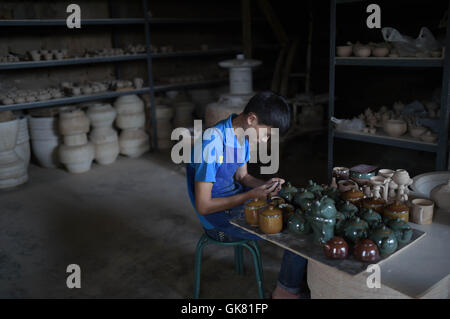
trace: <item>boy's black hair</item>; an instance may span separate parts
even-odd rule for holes
[[[290,113],[290,108],[285,98],[271,91],[263,91],[253,96],[246,106],[243,112],[248,115],[251,112],[257,115],[258,120],[258,124],[278,128],[281,136],[288,131],[291,122]]]

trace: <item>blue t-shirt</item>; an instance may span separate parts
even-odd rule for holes
[[[197,150],[195,144],[191,152],[191,162],[186,165],[188,191],[192,203],[195,210],[195,182],[199,181],[213,183],[212,192],[211,197],[222,197],[234,195],[242,191],[242,186],[234,180],[234,174],[237,168],[248,162],[250,156],[248,139],[246,137],[243,145],[239,143],[233,130],[232,120],[237,114],[232,114],[226,119],[219,122],[211,128],[206,130],[203,135],[203,140],[198,142]],[[196,211],[199,218],[205,228],[210,229],[215,228],[212,224]]]

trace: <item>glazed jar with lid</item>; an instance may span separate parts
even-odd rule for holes
[[[289,231],[295,234],[299,234],[301,235],[308,234],[311,232],[311,228],[309,223],[301,212],[301,211],[297,209],[294,214],[290,215],[288,220],[287,225]]]
[[[249,202],[245,205],[244,210],[245,219],[248,224],[252,226],[258,226],[259,222],[258,216],[261,211],[267,207],[267,202],[264,200],[255,198]]]
[[[371,209],[377,212],[378,213],[382,214],[384,209],[386,205],[386,201],[384,199],[380,198],[366,198],[362,200],[362,205],[364,208]]]
[[[295,207],[292,205],[287,203],[283,203],[276,206],[277,207],[282,210],[283,216],[283,224],[286,225],[289,218],[294,212],[295,211]]]
[[[409,207],[403,203],[399,202],[401,201],[397,201],[392,204],[384,208],[383,212],[383,216],[386,221],[391,219],[395,219],[399,218],[407,222],[409,221]]]
[[[360,191],[355,189],[351,189],[351,190],[345,192],[341,194],[341,198],[346,201],[350,201],[349,202],[358,206],[362,205],[361,204],[362,199],[364,198],[364,194]]]
[[[358,217],[357,217],[350,219],[346,224],[344,234],[347,239],[352,243],[356,243],[357,239],[362,239],[367,238],[368,234],[368,231],[369,227],[366,221],[363,220]]]
[[[401,219],[393,219],[388,222],[388,226],[391,228],[395,235],[400,246],[401,245],[405,245],[411,241],[413,231],[409,224]]]
[[[338,208],[339,212],[341,212],[345,217],[347,219],[353,218],[358,212],[358,207],[353,204],[349,201],[345,201],[341,203],[340,203],[337,208]]]
[[[341,237],[333,237],[323,245],[323,247],[324,253],[327,258],[334,259],[344,259],[348,256],[349,248],[349,247],[345,240]]]
[[[358,240],[353,250],[353,254],[355,258],[356,259],[363,262],[376,262],[379,258],[379,251],[377,246],[372,240],[366,239],[362,239],[364,240]]]
[[[393,231],[387,226],[383,225],[383,226],[377,228],[370,234],[369,239],[373,241],[377,246],[381,255],[382,256],[386,256],[391,254],[396,251],[398,246],[398,242],[396,237]]]
[[[365,209],[365,208],[361,210],[360,217],[368,223],[370,228],[375,228],[380,225],[381,222],[382,224],[382,219],[381,215],[376,212],[375,210],[371,209]]]
[[[267,208],[262,211],[259,215],[259,226],[260,230],[266,234],[275,234],[281,232],[283,225],[283,220],[282,211],[278,208],[274,207],[273,205],[269,205]]]
[[[298,191],[298,189],[289,182],[287,182],[286,185],[283,185],[279,193],[279,197],[280,196],[289,202],[293,200],[293,198]]]

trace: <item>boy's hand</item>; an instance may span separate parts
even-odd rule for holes
[[[267,196],[273,192],[277,187],[277,183],[272,183],[270,184],[266,183],[262,185],[249,191],[249,194],[251,197],[252,198],[267,199]]]
[[[284,181],[286,180],[279,178],[273,178],[269,180],[263,185],[273,185],[273,184],[277,185],[277,186],[274,191],[269,194],[272,196],[277,195],[278,193],[281,189],[281,185],[286,182]]]

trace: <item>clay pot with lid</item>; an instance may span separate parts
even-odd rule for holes
[[[341,198],[346,201],[348,201],[353,204],[357,206],[361,206],[361,203],[364,197],[364,194],[360,191],[356,189],[352,189],[348,191],[341,194]]]
[[[370,234],[369,239],[373,241],[377,246],[382,257],[383,256],[387,256],[395,252],[398,247],[398,242],[396,237],[394,233],[390,228],[384,225],[377,228]]]
[[[333,237],[323,245],[323,250],[326,257],[332,259],[345,259],[348,255],[349,251],[349,247],[346,241],[341,237]]]
[[[70,110],[59,113],[59,132],[63,135],[76,135],[85,133],[89,132],[90,122],[89,118],[85,114],[82,110]]]
[[[380,214],[374,210],[373,209],[369,209],[365,208],[361,211],[360,216],[360,217],[368,223],[369,227],[373,229],[374,228],[378,227],[382,222],[382,218]]]
[[[409,221],[409,207],[399,201],[395,201],[394,203],[385,207],[383,211],[383,216],[385,220],[395,219],[399,218],[407,222]]]
[[[386,201],[384,199],[380,198],[366,198],[362,200],[362,207],[376,211],[378,213],[382,214],[386,205]]]
[[[259,213],[267,207],[267,202],[264,200],[255,198],[247,203],[244,208],[244,213],[246,222],[250,225],[253,226],[258,226],[259,224],[259,218],[258,220]]]
[[[388,222],[388,226],[391,228],[395,235],[400,246],[401,245],[405,245],[410,242],[412,237],[413,231],[410,225],[406,222],[401,219],[393,219]]]
[[[277,207],[282,210],[283,216],[283,224],[286,225],[291,215],[294,214],[295,208],[293,205],[286,203],[282,203],[278,205],[274,205]]]
[[[298,208],[294,213],[290,215],[288,219],[287,226],[289,231],[295,234],[299,234],[301,235],[308,234],[311,232],[311,228],[309,223],[305,217]]]
[[[281,210],[272,205],[270,205],[260,213],[259,216],[259,226],[260,230],[266,234],[275,234],[281,232],[283,227],[283,215]]]
[[[345,201],[341,203],[337,207],[339,211],[340,212],[344,215],[346,219],[349,219],[355,217],[358,212],[358,207],[350,202],[351,201]]]
[[[281,190],[279,192],[279,196],[280,196],[289,202],[290,202],[294,199],[293,198],[298,191],[298,189],[289,182],[286,182],[286,184],[282,186]]]
[[[374,262],[378,261],[379,257],[379,251],[377,246],[372,240],[366,239],[362,239],[364,240],[359,240],[354,247],[353,252],[354,257],[358,260],[364,262]]]
[[[362,239],[367,238],[368,234],[369,227],[367,222],[364,220],[359,218],[358,216],[347,221],[346,225],[345,226],[344,234],[345,238],[349,240],[350,242],[355,243],[358,239]]]

